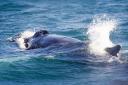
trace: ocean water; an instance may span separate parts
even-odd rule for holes
[[[0,0],[0,85],[58,85],[128,85],[128,27],[128,0]],[[7,41],[8,38],[16,34],[29,29],[33,30],[46,29],[52,33],[58,34],[62,35],[76,38],[82,40],[88,40],[88,37],[86,33],[88,29],[89,24],[92,22],[93,18],[98,15],[101,16],[105,15],[109,16],[113,18],[118,22],[115,30],[111,34],[110,38],[113,43],[122,45],[121,53],[121,57],[123,57],[124,61],[123,63],[116,62],[108,63],[104,62],[105,60],[104,58],[102,62],[95,62],[98,60],[94,59],[90,61],[82,61],[84,60],[79,61],[73,59],[73,57],[81,57],[81,55],[70,55],[70,46],[69,49],[64,49],[60,52],[57,52],[56,48],[52,49],[52,53],[47,49],[40,49],[28,51],[24,51],[20,49],[13,43]],[[64,57],[69,57],[72,56],[72,59],[66,58]],[[103,29],[102,31],[104,31],[104,27]]]

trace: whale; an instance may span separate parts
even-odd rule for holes
[[[36,32],[32,35],[33,36],[27,38],[23,38],[23,42],[25,47],[25,50],[29,50],[41,48],[44,49],[42,48],[46,48],[50,46],[56,46],[56,50],[59,46],[60,47],[70,48],[70,46],[76,46],[80,45],[78,46],[85,48],[86,50],[85,53],[89,54],[89,51],[87,49],[88,49],[89,41],[86,41],[86,42],[75,38],[64,36],[63,35],[51,34],[46,30],[40,30]],[[104,50],[105,52],[111,56],[115,56],[118,57],[118,55],[117,55],[119,52],[121,48],[121,46],[120,45],[116,45],[112,47],[106,47]],[[9,41],[14,42],[16,42],[16,45],[17,43],[18,45],[17,40],[18,39],[21,37],[19,33],[18,35],[15,35],[17,36],[11,38]]]

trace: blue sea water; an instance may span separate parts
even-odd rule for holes
[[[85,33],[89,24],[92,20],[93,16],[100,14],[106,14],[116,18],[114,19],[118,20],[117,30],[111,34],[111,38],[114,43],[119,43],[122,47],[122,52],[126,59],[128,59],[128,21],[128,0],[0,0],[0,85],[128,85],[128,67],[127,60],[124,64],[116,63],[104,63],[100,62],[98,63],[95,62],[77,61],[62,59],[64,55],[69,56],[72,56],[65,53],[61,53],[63,54],[57,55],[60,59],[53,59],[53,56],[57,56],[49,53],[46,50],[42,52],[32,51],[23,51],[19,49],[13,44],[7,41],[7,37],[8,38],[18,33],[28,29],[47,29],[52,33],[59,34],[80,39],[81,40],[86,40],[87,36]],[[78,57],[78,55],[74,55]]]

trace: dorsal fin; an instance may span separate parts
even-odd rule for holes
[[[118,54],[121,48],[121,46],[120,45],[116,45],[116,46],[108,48],[107,48],[104,50],[110,54],[110,55],[118,57],[117,56],[117,52]]]

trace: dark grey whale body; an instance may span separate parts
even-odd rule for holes
[[[60,44],[67,45],[65,44],[76,43],[83,43],[83,42],[77,39],[67,37],[63,36],[59,36],[54,34],[50,34],[50,35],[41,36],[34,38],[26,43],[29,43],[28,48],[29,49],[33,49],[41,47],[43,48],[51,45]]]
[[[50,33],[46,30],[39,30],[41,31],[37,31],[32,37],[24,39],[24,42],[26,49],[27,50],[39,48],[46,48],[46,47],[58,45],[59,47],[62,46],[60,47],[70,48],[70,45],[74,46],[79,44],[81,48],[82,47],[83,47],[87,49],[89,43],[88,42],[84,42],[78,39],[73,38],[60,35],[52,34],[48,34]],[[116,45],[116,46],[105,48],[107,49],[104,49],[106,52],[112,56],[117,56],[117,52],[118,54],[119,52],[121,48],[121,47],[120,45]],[[11,41],[15,41],[15,37],[14,40]],[[87,51],[86,53],[88,53]]]

